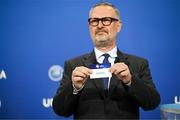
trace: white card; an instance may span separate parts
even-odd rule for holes
[[[109,72],[109,68],[103,68],[101,69],[90,69],[94,72],[90,75],[90,79],[99,78],[105,78],[110,77],[113,75]]]

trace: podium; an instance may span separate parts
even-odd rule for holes
[[[164,104],[160,106],[161,115],[161,119],[164,120],[171,120],[169,119],[174,120],[180,120],[180,104]]]

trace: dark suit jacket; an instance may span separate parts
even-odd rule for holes
[[[154,109],[159,105],[160,101],[160,96],[155,87],[153,83],[150,71],[147,60],[139,57],[122,53],[118,49],[117,58],[115,63],[119,62],[123,62],[129,66],[130,71],[132,75],[132,81],[131,86],[127,86],[120,81],[115,75],[112,75],[110,86],[108,94],[105,94],[102,83],[102,79],[88,79],[83,89],[76,95],[73,94],[73,90],[71,78],[72,72],[77,66],[84,66],[89,67],[89,65],[96,63],[95,53],[94,52],[80,56],[65,62],[63,78],[61,82],[60,86],[53,100],[53,108],[56,114],[67,117],[73,114],[75,119],[131,119],[131,118],[135,119],[139,119],[139,107],[145,110],[150,110]]]

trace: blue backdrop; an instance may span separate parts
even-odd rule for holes
[[[54,65],[63,66],[65,60],[91,51],[93,47],[89,34],[87,18],[90,7],[100,0],[0,0],[0,118],[61,118],[65,119],[54,114],[51,105],[52,98],[56,92],[59,82],[51,80],[48,74],[49,69]],[[180,96],[180,69],[179,39],[180,33],[180,0],[108,0],[120,9],[121,17],[123,26],[118,38],[118,47],[124,52],[147,58],[149,61],[154,81],[161,95],[162,100],[160,104],[173,103],[175,96]],[[158,119],[160,118],[160,110],[158,107],[156,110],[145,112],[141,110],[141,118]],[[53,77],[56,77],[62,73],[56,71]]]

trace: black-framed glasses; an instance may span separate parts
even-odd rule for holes
[[[95,27],[99,25],[99,21],[101,21],[101,22],[104,26],[108,26],[112,24],[111,23],[114,21],[118,21],[118,19],[110,17],[105,17],[101,18],[90,18],[88,19],[89,25],[94,26]]]

